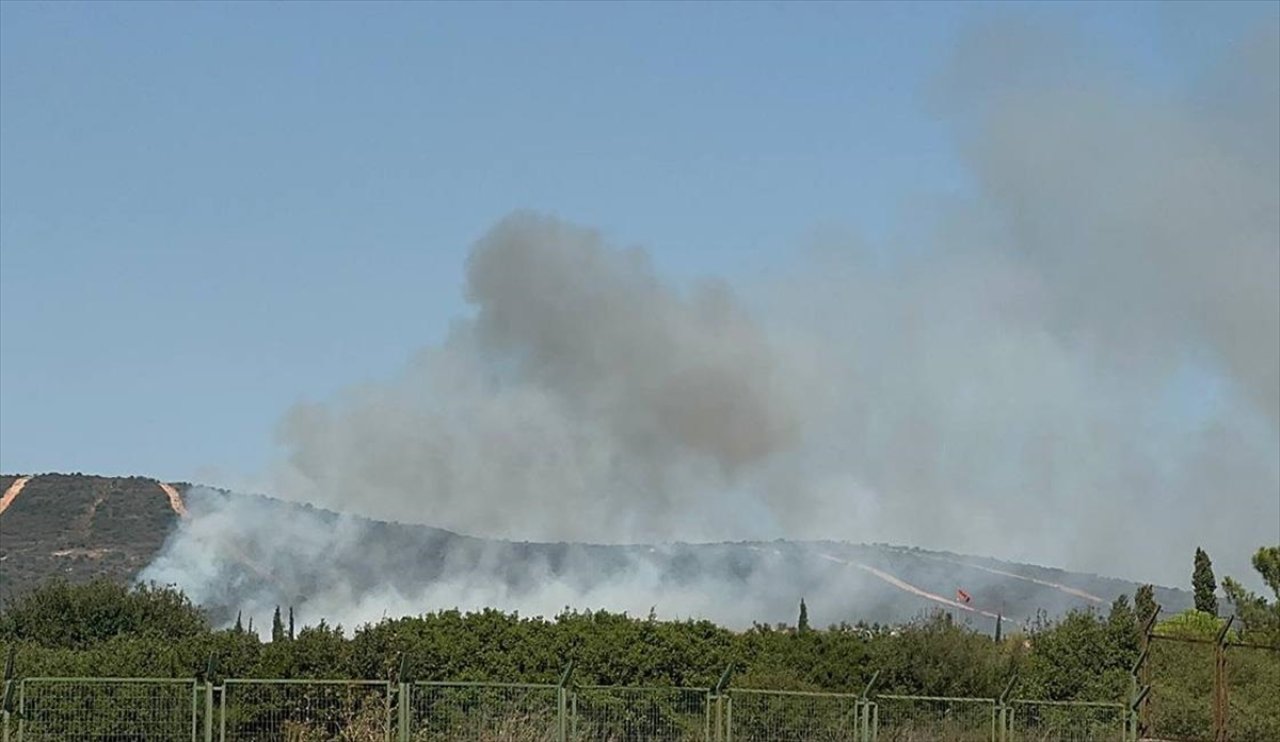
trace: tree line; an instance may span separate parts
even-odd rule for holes
[[[995,638],[945,613],[930,613],[899,627],[843,623],[822,629],[809,626],[807,605],[801,603],[796,626],[756,624],[746,631],[733,631],[704,620],[666,621],[603,611],[568,610],[548,619],[492,610],[472,612],[445,610],[362,625],[349,632],[323,621],[298,627],[288,606],[277,608],[266,641],[239,620],[231,628],[214,628],[202,610],[178,589],[152,585],[124,586],[101,580],[78,585],[55,580],[10,601],[0,613],[0,644],[16,647],[16,668],[21,675],[193,677],[205,671],[212,656],[219,677],[327,678],[389,678],[401,668],[414,679],[554,683],[568,661],[575,662],[575,680],[581,684],[709,687],[729,666],[735,667],[734,686],[860,692],[876,672],[879,693],[994,697],[1016,675],[1018,696],[1054,700],[1122,700],[1129,694],[1132,668],[1142,645],[1141,628],[1157,610],[1150,585],[1116,599],[1108,611],[1076,610],[1054,621],[1044,617]],[[1223,581],[1224,598],[1236,615],[1231,638],[1280,649],[1280,546],[1260,549],[1252,562],[1274,596],[1255,595],[1230,578]],[[1197,549],[1193,573],[1197,607],[1156,623],[1156,634],[1213,637],[1222,624],[1211,565],[1203,551]],[[1280,653],[1268,653],[1269,661],[1280,667]]]

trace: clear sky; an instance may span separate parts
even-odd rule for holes
[[[394,373],[415,350],[441,340],[452,318],[467,313],[461,285],[468,246],[497,219],[519,207],[548,211],[649,249],[663,273],[681,278],[711,274],[748,282],[779,267],[818,229],[849,229],[874,239],[893,227],[905,198],[963,192],[969,185],[958,159],[955,132],[936,115],[933,94],[960,28],[987,15],[1013,12],[1077,25],[1115,51],[1109,61],[1156,88],[1177,80],[1272,6],[1107,5],[789,4],[161,4],[0,3],[0,469],[7,473],[57,470],[201,480],[203,471],[252,471],[273,456],[273,429],[290,404]]]

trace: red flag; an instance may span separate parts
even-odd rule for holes
[[[961,589],[957,589],[956,594],[957,600],[966,604],[970,602],[971,597],[968,593]]]

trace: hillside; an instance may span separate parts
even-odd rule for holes
[[[1135,583],[1044,567],[895,546],[821,542],[753,542],[635,546],[513,542],[473,538],[430,527],[375,521],[266,498],[176,485],[174,499],[156,479],[50,474],[30,478],[0,514],[0,596],[12,596],[56,575],[78,582],[98,574],[123,583],[140,577],[179,585],[222,621],[241,611],[264,615],[276,604],[288,604],[350,624],[390,613],[415,613],[440,607],[492,605],[521,612],[550,614],[566,606],[704,616],[732,625],[792,620],[798,598],[806,597],[817,622],[866,621],[899,622],[935,608],[945,608],[978,627],[992,624],[995,613],[1022,622],[1043,611],[1055,616],[1077,606],[1103,608],[1121,593],[1133,594]],[[1170,611],[1191,605],[1188,592],[1157,588],[1157,599]],[[10,490],[19,477],[0,476],[0,494]],[[958,603],[957,589],[966,591],[971,600]]]
[[[99,574],[124,583],[131,580],[153,559],[176,524],[176,515],[156,480],[139,477],[118,478],[71,474],[49,474],[32,477],[0,514],[0,598],[24,591],[50,577],[61,576],[78,582]],[[19,477],[0,474],[0,493],[8,491]]]

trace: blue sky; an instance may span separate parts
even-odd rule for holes
[[[439,341],[466,308],[461,285],[468,246],[497,219],[516,208],[546,210],[650,250],[662,272],[680,279],[709,274],[747,283],[788,265],[809,236],[826,229],[848,230],[875,242],[900,225],[904,201],[935,195],[963,195],[969,186],[952,125],[938,113],[937,86],[961,30],[990,16],[1013,13],[1081,28],[1127,75],[1157,88],[1176,84],[1271,6],[1176,5],[715,4],[33,4],[0,4],[0,468],[7,473],[60,470],[200,480],[204,471],[250,472],[273,457],[273,428],[290,404],[394,373],[415,350]]]

